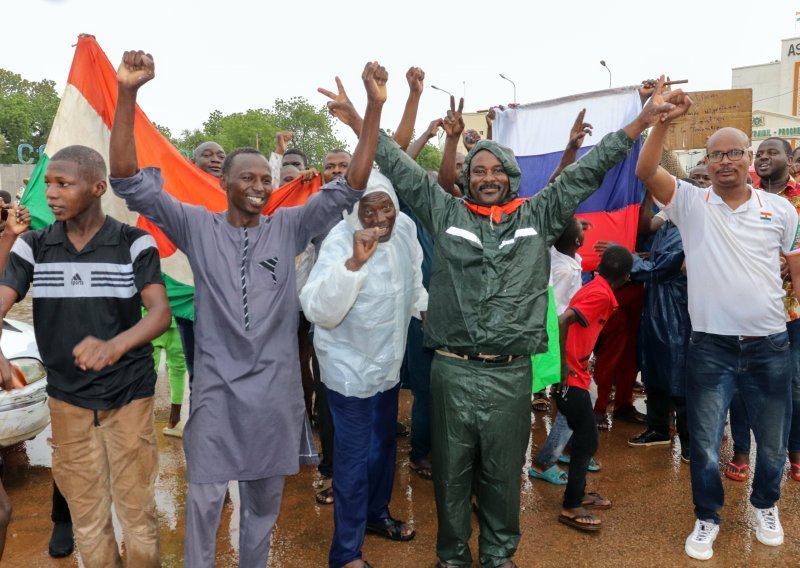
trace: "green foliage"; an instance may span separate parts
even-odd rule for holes
[[[178,141],[173,136],[170,129],[168,127],[152,122],[152,124],[163,136],[169,140],[172,144],[177,145]]]
[[[185,130],[177,137],[165,126],[153,122],[154,127],[171,142],[189,154],[202,142],[214,140],[228,152],[243,146],[255,146],[267,154],[275,149],[275,136],[279,131],[290,130],[296,133],[289,146],[300,148],[307,155],[309,165],[321,169],[326,152],[335,147],[346,148],[346,144],[333,135],[333,120],[325,106],[314,107],[303,97],[295,97],[288,100],[278,99],[271,109],[252,109],[225,115],[219,110],[212,111],[201,129]],[[8,70],[0,69],[0,163],[16,163],[17,145],[27,143],[37,148],[46,142],[60,101],[54,87],[55,83],[49,80],[31,82]]]
[[[0,163],[13,163],[17,161],[16,151],[19,144],[27,143],[36,148],[45,143],[49,134],[60,100],[55,90],[55,82],[46,79],[36,82],[25,80],[19,75],[0,67],[0,133],[7,143],[0,154]]]
[[[346,144],[333,135],[333,120],[326,106],[314,107],[304,97],[294,97],[286,101],[278,98],[269,113],[279,130],[291,130],[296,134],[290,143],[290,147],[295,147],[300,149],[306,154],[309,166],[314,166],[321,170],[326,153],[333,148],[346,148]],[[274,138],[270,148],[274,150]]]
[[[442,152],[432,144],[428,143],[422,149],[416,161],[425,169],[432,169],[438,171],[442,157]]]
[[[333,121],[324,106],[315,109],[306,99],[299,97],[287,100],[277,99],[272,109],[250,109],[246,111],[224,115],[220,110],[214,110],[203,124],[203,130],[183,131],[177,141],[178,147],[190,152],[202,142],[212,140],[218,143],[228,152],[238,147],[249,146],[257,147],[267,154],[275,150],[275,135],[281,130],[290,130],[296,133],[289,146],[299,148],[307,155],[309,166],[314,166],[320,169],[327,151],[335,147],[346,147],[345,143],[335,137],[333,133]]]

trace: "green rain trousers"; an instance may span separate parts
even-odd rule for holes
[[[530,434],[530,397],[531,357],[523,356],[505,364],[492,364],[453,358],[437,354],[432,363],[430,392],[433,465],[433,477],[438,519],[437,554],[440,560],[456,566],[472,566],[469,542],[471,531],[471,496],[474,475],[477,479],[480,529],[479,556],[481,566],[494,568],[512,559],[520,539],[520,491],[521,473]]]
[[[173,318],[170,326],[167,331],[152,342],[155,369],[157,377],[161,356],[161,350],[165,352],[170,388],[170,394],[171,404],[181,405],[183,401],[185,388],[186,362],[180,337],[174,318]]]

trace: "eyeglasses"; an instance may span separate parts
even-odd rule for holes
[[[745,154],[745,150],[741,149],[734,149],[726,152],[716,151],[711,152],[707,153],[707,157],[709,161],[713,163],[717,163],[722,161],[723,157],[727,156],[730,161],[737,161],[741,159]]]

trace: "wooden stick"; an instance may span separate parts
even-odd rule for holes
[[[688,83],[688,80],[672,80],[664,83],[664,86],[667,86],[679,84],[684,84]]]

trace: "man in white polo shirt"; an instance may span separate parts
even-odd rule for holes
[[[777,506],[786,455],[791,407],[791,367],[784,314],[779,255],[786,255],[795,289],[800,282],[797,212],[785,198],[752,189],[745,181],[752,156],[747,135],[733,128],[721,128],[707,141],[707,169],[713,185],[705,189],[677,180],[658,165],[668,125],[677,113],[672,113],[652,129],[639,158],[637,174],[679,228],[686,253],[689,310],[693,331],[690,341],[687,365],[690,373],[687,388],[688,423],[691,442],[691,480],[696,523],[684,546],[688,556],[705,561],[713,556],[713,542],[719,532],[719,513],[725,499],[719,473],[719,449],[728,407],[736,388],[743,394],[757,443],[757,460],[750,501],[756,513],[758,541],[775,547],[784,541]],[[685,113],[692,103],[687,95],[671,101]],[[654,97],[662,97],[660,85]]]

